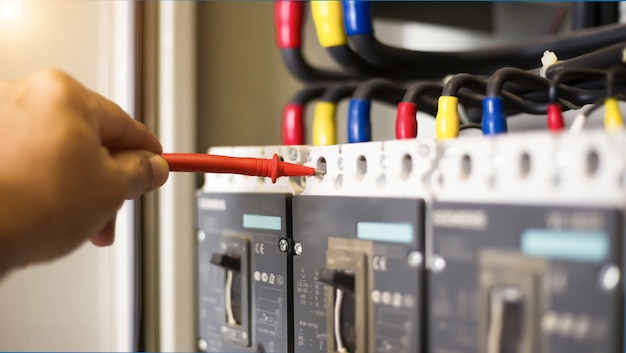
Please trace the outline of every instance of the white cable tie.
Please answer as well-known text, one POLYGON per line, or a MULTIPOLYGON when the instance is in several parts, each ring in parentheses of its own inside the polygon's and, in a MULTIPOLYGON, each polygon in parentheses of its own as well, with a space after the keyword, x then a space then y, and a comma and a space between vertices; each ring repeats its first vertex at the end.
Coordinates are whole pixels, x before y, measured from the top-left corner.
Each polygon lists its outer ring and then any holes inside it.
POLYGON ((558 58, 554 52, 547 50, 546 51, 545 50, 541 59, 542 67, 539 73, 541 77, 546 78, 546 72, 549 67, 554 64, 558 62, 558 58))

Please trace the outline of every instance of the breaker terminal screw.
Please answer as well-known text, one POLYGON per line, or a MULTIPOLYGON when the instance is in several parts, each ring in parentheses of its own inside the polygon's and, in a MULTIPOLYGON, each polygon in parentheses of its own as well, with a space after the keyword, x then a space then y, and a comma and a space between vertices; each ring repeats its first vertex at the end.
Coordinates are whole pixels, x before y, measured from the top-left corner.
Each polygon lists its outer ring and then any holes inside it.
POLYGON ((295 161, 297 157, 298 154, 296 149, 294 148, 289 148, 288 154, 289 158, 291 161, 295 161))
POLYGON ((203 339, 199 339, 198 342, 198 349, 201 351, 206 351, 208 347, 207 342, 203 339))
POLYGON ((422 254, 418 251, 413 250, 415 251, 410 251, 407 257, 407 260, 408 266, 415 268, 419 266, 422 262, 423 258, 422 254))
POLYGON ((288 252, 289 248, 289 244, 287 240, 283 238, 279 240, 279 248, 281 252, 288 252))
POLYGON ((199 232, 198 230, 197 237, 199 242, 203 242, 206 238, 206 234, 201 230, 199 232))
POLYGON ((611 291, 616 287, 619 282, 620 276, 620 272, 619 268, 613 265, 609 265, 601 270, 600 279, 600 283, 603 289, 607 291, 611 291))
POLYGON ((301 243, 297 242, 294 245, 294 251, 296 255, 301 255, 303 250, 302 245, 301 243))
POLYGON ((337 167, 339 171, 342 171, 344 168, 344 162, 343 157, 342 159, 341 157, 337 159, 337 167))
POLYGON ((446 265, 446 261, 440 256, 439 255, 435 255, 433 258, 432 267, 433 272, 437 273, 441 272, 445 269, 446 265))
POLYGON ((382 169, 385 169, 387 166, 387 159, 385 155, 381 155, 380 158, 380 164, 382 169))

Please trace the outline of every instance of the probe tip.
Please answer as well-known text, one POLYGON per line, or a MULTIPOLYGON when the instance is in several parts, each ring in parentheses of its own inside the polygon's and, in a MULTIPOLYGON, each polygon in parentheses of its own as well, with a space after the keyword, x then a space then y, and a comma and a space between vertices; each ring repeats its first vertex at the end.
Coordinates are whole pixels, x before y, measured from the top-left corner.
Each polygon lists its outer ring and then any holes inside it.
POLYGON ((316 169, 315 170, 315 176, 323 176, 327 173, 324 170, 316 169))

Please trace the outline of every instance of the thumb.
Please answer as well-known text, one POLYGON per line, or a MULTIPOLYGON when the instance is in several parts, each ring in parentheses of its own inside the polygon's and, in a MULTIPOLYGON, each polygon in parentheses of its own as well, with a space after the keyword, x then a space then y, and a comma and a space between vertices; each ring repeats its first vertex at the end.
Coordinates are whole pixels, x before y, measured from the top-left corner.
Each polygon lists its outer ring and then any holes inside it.
POLYGON ((169 164, 158 154, 143 150, 128 150, 115 153, 112 157, 114 161, 121 170, 126 179, 125 199, 135 199, 143 193, 154 190, 165 183, 169 174, 169 164))

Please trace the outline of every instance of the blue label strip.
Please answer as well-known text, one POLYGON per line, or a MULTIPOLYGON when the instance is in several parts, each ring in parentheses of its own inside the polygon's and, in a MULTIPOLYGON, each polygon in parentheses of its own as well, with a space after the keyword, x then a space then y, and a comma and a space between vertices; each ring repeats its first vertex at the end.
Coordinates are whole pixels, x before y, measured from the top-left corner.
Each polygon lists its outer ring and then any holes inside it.
POLYGON ((366 222, 357 222, 357 237, 360 239, 378 241, 382 241, 400 243, 412 243, 414 238, 414 232, 412 224, 396 223, 388 223, 366 222))
POLYGON ((532 256, 574 261, 598 263, 604 262, 608 258, 610 246, 608 237, 605 233, 590 231, 574 231, 541 229, 526 229, 521 236, 521 249, 524 254, 532 256))
POLYGON ((260 229, 277 230, 281 230, 282 226, 281 217, 275 216, 258 215, 248 214, 243 214, 243 227, 246 228, 260 229))

